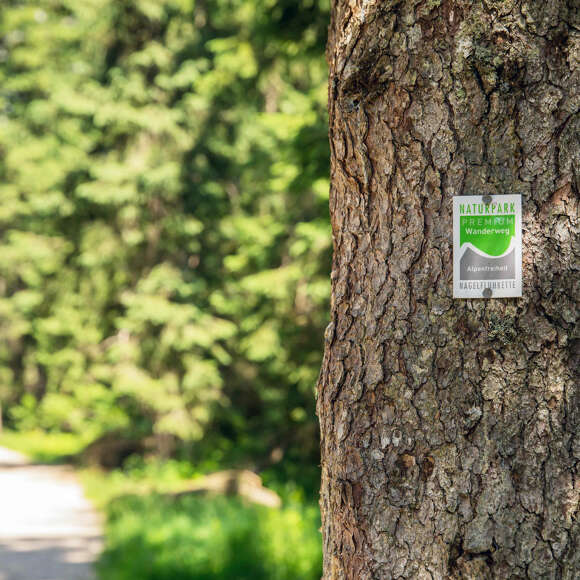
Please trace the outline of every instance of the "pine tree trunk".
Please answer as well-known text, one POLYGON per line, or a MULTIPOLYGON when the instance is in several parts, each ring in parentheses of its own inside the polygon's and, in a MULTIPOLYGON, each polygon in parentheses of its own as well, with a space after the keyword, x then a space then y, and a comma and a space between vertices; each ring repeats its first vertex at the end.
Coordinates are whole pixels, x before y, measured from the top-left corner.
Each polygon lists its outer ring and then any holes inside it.
POLYGON ((572 0, 396 1, 334 0, 328 48, 330 71, 331 210, 334 244, 331 318, 318 390, 322 443, 322 491, 325 579, 580 578, 579 502, 578 291, 579 248, 578 237, 580 58, 578 4, 572 0), (523 208, 523 298, 463 300, 452 298, 452 196, 521 193, 523 208))

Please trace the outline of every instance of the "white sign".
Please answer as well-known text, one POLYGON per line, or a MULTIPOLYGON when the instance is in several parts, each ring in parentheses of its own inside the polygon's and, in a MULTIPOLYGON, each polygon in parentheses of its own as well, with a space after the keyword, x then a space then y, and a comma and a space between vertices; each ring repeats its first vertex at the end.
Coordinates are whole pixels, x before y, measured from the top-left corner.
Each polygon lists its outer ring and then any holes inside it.
POLYGON ((488 195, 486 196, 457 196, 453 198, 453 297, 458 298, 493 298, 522 297, 522 216, 520 195, 488 195))

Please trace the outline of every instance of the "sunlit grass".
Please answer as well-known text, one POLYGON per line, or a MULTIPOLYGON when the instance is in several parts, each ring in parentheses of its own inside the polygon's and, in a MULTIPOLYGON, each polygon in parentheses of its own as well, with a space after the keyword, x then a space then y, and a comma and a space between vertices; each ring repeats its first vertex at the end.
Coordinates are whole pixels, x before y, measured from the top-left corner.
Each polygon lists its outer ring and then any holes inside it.
POLYGON ((44 463, 56 463, 68 460, 79 453, 84 448, 87 443, 83 438, 75 434, 55 432, 56 433, 48 433, 40 430, 20 432, 10 431, 4 430, 0 435, 0 445, 21 452, 32 460, 44 463))
POLYGON ((158 491, 177 487, 183 475, 178 463, 169 463, 165 475, 159 466, 155 467, 160 485, 150 478, 151 472, 135 478, 135 473, 116 471, 108 475, 89 469, 82 476, 89 495, 106 514, 106 547, 98 566, 101 580, 246 580, 316 580, 321 576, 321 545, 318 506, 289 501, 280 510, 253 505, 234 497, 189 495, 179 498, 158 491))
POLYGON ((237 499, 221 497, 208 498, 186 497, 178 500, 157 495, 145 496, 128 496, 117 500, 109 506, 106 549, 99 565, 102 580, 127 580, 137 578, 143 580, 216 579, 313 580, 320 577, 320 549, 315 510, 296 506, 283 508, 279 510, 244 504, 237 499))

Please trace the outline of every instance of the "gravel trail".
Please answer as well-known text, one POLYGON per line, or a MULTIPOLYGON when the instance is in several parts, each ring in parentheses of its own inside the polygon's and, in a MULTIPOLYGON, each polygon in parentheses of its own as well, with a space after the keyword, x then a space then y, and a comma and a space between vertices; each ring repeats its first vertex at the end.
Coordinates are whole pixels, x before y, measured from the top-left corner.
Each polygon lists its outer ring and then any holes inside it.
POLYGON ((83 494, 82 489, 70 467, 32 464, 23 456, 13 451, 0 447, 0 580, 96 580, 92 565, 102 548, 101 520, 83 494))

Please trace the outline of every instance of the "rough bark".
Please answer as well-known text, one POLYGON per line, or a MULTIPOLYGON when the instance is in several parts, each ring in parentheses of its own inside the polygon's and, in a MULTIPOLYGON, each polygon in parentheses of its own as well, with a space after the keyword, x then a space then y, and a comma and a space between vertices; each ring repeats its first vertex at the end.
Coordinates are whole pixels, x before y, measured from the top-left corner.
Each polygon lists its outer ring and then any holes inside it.
POLYGON ((328 48, 330 72, 329 105, 332 166, 330 204, 334 244, 331 317, 318 390, 318 412, 321 424, 324 579, 576 578, 580 576, 579 504, 578 291, 578 234, 580 59, 578 2, 572 0, 396 1, 334 0, 328 48), (452 299, 452 196, 521 193, 523 208, 523 299, 459 300, 452 299))

